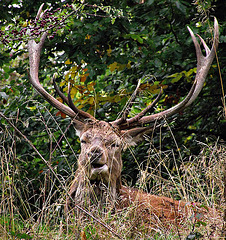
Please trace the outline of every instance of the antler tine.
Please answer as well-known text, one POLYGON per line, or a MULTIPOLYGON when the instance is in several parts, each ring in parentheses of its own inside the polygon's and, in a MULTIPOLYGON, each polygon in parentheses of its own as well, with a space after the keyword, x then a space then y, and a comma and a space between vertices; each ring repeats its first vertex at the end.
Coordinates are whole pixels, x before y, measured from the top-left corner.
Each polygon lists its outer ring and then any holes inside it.
POLYGON ((185 107, 189 106, 197 97, 201 90, 204 84, 207 75, 210 68, 216 52, 219 42, 219 28, 218 23, 216 18, 214 18, 214 37, 212 46, 211 51, 208 47, 204 40, 198 35, 198 36, 202 43, 204 47, 206 52, 206 56, 203 55, 201 51, 200 44, 198 43, 196 38, 192 30, 188 27, 188 29, 192 38, 193 42, 195 46, 197 58, 197 71, 195 79, 197 80, 197 84, 193 95, 185 107))
POLYGON ((184 109, 184 107, 187 103, 193 94, 195 90, 196 84, 196 80, 193 85, 185 99, 176 105, 171 108, 159 113, 154 114, 149 116, 144 116, 139 119, 137 120, 139 121, 135 121, 133 120, 137 117, 136 116, 132 118, 127 120, 126 123, 119 126, 121 130, 126 129, 130 129, 138 126, 142 126, 156 121, 157 120, 168 117, 174 114, 179 112, 184 109))
POLYGON ((196 99, 202 88, 206 77, 210 68, 216 52, 219 42, 219 30, 218 23, 216 18, 214 18, 214 38, 211 50, 208 47, 204 40, 198 35, 205 49, 206 56, 203 55, 201 49, 200 45, 197 40, 192 30, 188 26, 188 29, 192 38, 193 42, 195 46, 197 59, 197 71, 196 75, 195 80, 188 94, 183 101, 172 107, 162 112, 158 113, 148 116, 144 116, 148 111, 145 109, 143 113, 142 112, 136 116, 132 118, 128 119, 123 123, 119 125, 120 129, 129 129, 135 127, 143 126, 145 124, 149 124, 157 120, 171 116, 181 111, 192 103, 196 99), (138 116, 142 113, 142 117, 138 116))
MULTIPOLYGON (((41 96, 45 98, 50 104, 70 117, 75 118, 80 121, 85 119, 83 118, 89 118, 93 120, 95 119, 95 118, 79 109, 77 109, 75 113, 74 111, 76 108, 71 108, 58 101, 58 100, 49 94, 43 87, 40 83, 39 80, 38 74, 40 59, 41 51, 47 36, 47 31, 45 31, 41 37, 39 42, 37 44, 34 39, 28 41, 29 62, 30 68, 29 78, 33 86, 41 96)), ((42 9, 44 5, 45 4, 42 4, 39 9, 37 14, 36 19, 37 20, 41 17, 42 9)), ((60 90, 58 89, 59 91, 56 90, 60 96, 60 90)), ((66 102, 68 102, 66 98, 67 97, 63 98, 66 102)))
POLYGON ((128 103, 125 111, 122 118, 125 120, 126 120, 127 116, 128 115, 130 111, 134 101, 137 95, 141 82, 141 81, 139 78, 137 86, 131 97, 130 101, 128 103))
POLYGON ((121 124, 126 122, 127 116, 129 113, 133 104, 133 100, 134 101, 136 97, 140 86, 141 80, 139 79, 137 86, 130 99, 126 106, 126 108, 124 112, 123 113, 122 117, 118 119, 113 122, 112 123, 112 124, 117 125, 121 125, 121 124))
POLYGON ((131 125, 131 124, 136 122, 149 112, 151 112, 155 106, 159 101, 163 93, 163 90, 162 87, 158 95, 154 101, 143 110, 138 114, 130 119, 129 120, 129 125, 131 125))
MULTIPOLYGON (((207 45, 200 35, 199 34, 195 34, 198 36, 204 47, 206 52, 206 55, 209 55, 210 51, 209 47, 207 45)), ((189 30, 189 27, 188 28, 189 30)), ((198 46, 199 46, 199 45, 198 44, 198 46)))
POLYGON ((55 75, 54 75, 52 80, 53 80, 54 89, 55 89, 58 95, 62 98, 65 103, 67 103, 67 105, 69 105, 68 98, 61 92, 56 83, 55 79, 55 75))
POLYGON ((91 119, 91 120, 95 120, 95 118, 91 115, 88 113, 86 113, 86 112, 79 109, 75 106, 71 98, 71 93, 70 95, 71 89, 71 85, 69 82, 68 87, 68 98, 62 93, 56 84, 55 79, 55 77, 53 77, 53 81, 54 87, 57 93, 63 100, 76 114, 76 115, 80 116, 80 120, 91 119))
POLYGON ((154 101, 138 114, 137 115, 133 117, 128 120, 126 119, 123 121, 121 121, 122 118, 117 120, 111 123, 114 125, 116 125, 120 126, 120 129, 124 129, 124 127, 122 127, 127 125, 128 128, 128 124, 131 125, 131 124, 136 122, 146 114, 149 112, 151 112, 160 99, 162 95, 163 91, 162 87, 158 95, 154 101), (122 124, 125 123, 124 125, 122 124))
POLYGON ((79 117, 83 119, 82 120, 88 119, 93 120, 95 120, 95 118, 91 115, 88 113, 77 108, 74 104, 71 97, 71 85, 69 81, 68 86, 68 104, 71 109, 78 115, 81 116, 79 117))

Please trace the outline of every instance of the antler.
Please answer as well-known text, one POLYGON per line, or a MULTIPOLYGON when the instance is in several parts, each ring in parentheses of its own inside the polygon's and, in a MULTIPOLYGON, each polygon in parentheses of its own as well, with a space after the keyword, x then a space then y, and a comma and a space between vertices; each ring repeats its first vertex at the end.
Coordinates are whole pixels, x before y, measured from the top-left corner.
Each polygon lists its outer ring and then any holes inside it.
MULTIPOLYGON (((160 98, 162 93, 162 89, 152 104, 147 107, 140 113, 134 117, 127 119, 128 114, 134 99, 138 90, 139 83, 130 101, 127 106, 125 112, 121 118, 110 123, 113 125, 118 126, 121 130, 126 129, 130 129, 136 127, 140 127, 144 125, 149 124, 157 120, 165 118, 173 115, 181 111, 192 103, 196 99, 202 88, 207 75, 215 55, 219 42, 219 29, 217 20, 214 17, 214 38, 211 50, 208 47, 204 40, 198 35, 197 35, 201 41, 204 47, 207 56, 203 56, 200 45, 191 29, 188 27, 191 36, 195 46, 197 59, 197 71, 196 75, 195 80, 188 94, 183 101, 172 107, 162 112, 146 116, 145 115, 151 111, 160 98)), ((55 88, 57 92, 69 106, 67 106, 60 102, 48 93, 42 86, 39 81, 38 74, 39 65, 41 52, 45 40, 47 35, 47 30, 41 37, 39 42, 37 44, 34 39, 28 41, 29 62, 30 66, 30 80, 32 84, 37 91, 41 95, 52 105, 56 108, 72 118, 76 119, 83 122, 84 120, 89 119, 93 121, 97 121, 92 115, 77 108, 73 103, 71 99, 70 92, 70 85, 69 88, 68 98, 61 93, 59 89, 56 85, 55 81, 53 81, 55 88)), ((42 9, 44 4, 42 4, 40 8, 36 17, 36 21, 41 17, 42 9)))
MULTIPOLYGON (((149 106, 145 109, 139 114, 129 119, 123 119, 123 121, 120 119, 113 122, 110 124, 118 125, 120 129, 129 129, 142 126, 146 124, 149 124, 157 120, 163 119, 173 115, 181 111, 192 103, 196 99, 202 88, 204 84, 207 75, 215 55, 219 42, 219 30, 218 23, 216 18, 214 18, 214 38, 211 50, 208 47, 204 40, 198 35, 197 35, 201 41, 204 47, 207 56, 203 56, 200 45, 197 40, 192 30, 188 27, 191 36, 195 46, 197 59, 197 71, 196 75, 195 80, 188 94, 183 101, 172 107, 162 112, 147 116, 143 116, 149 111, 150 107, 149 106)), ((157 102, 160 96, 158 96, 154 102, 157 102)))
MULTIPOLYGON (((80 121, 85 121, 83 120, 88 119, 95 120, 95 118, 91 115, 79 109, 73 104, 73 107, 69 107, 63 104, 56 99, 47 92, 42 86, 39 81, 38 73, 40 60, 41 51, 47 36, 47 32, 48 31, 44 32, 40 39, 40 40, 37 44, 34 39, 28 41, 29 62, 30 68, 30 80, 33 86, 38 92, 41 95, 53 106, 67 115, 72 118, 74 118, 80 121)), ((39 9, 36 17, 36 21, 38 20, 41 15, 42 9, 44 4, 42 4, 39 9)), ((71 101, 67 101, 67 103, 69 102, 71 101)), ((66 96, 65 99, 67 99, 66 96)))

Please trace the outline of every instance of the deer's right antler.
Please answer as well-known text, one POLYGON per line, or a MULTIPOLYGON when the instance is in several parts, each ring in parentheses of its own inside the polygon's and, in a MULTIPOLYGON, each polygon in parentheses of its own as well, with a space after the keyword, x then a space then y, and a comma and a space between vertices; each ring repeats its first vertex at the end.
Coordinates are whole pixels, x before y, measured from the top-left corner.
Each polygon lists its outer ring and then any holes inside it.
MULTIPOLYGON (((40 39, 40 40, 37 44, 34 39, 28 41, 29 62, 30 66, 30 72, 29 74, 30 80, 33 86, 41 96, 42 96, 53 106, 64 113, 65 114, 74 119, 76 119, 83 122, 86 119, 95 120, 95 118, 91 115, 90 114, 79 109, 73 104, 73 107, 69 107, 65 105, 52 96, 45 90, 41 84, 40 84, 38 75, 40 59, 41 51, 47 36, 47 32, 48 31, 44 32, 40 39)), ((38 20, 41 15, 42 9, 44 4, 42 4, 39 9, 37 14, 36 21, 38 20)))

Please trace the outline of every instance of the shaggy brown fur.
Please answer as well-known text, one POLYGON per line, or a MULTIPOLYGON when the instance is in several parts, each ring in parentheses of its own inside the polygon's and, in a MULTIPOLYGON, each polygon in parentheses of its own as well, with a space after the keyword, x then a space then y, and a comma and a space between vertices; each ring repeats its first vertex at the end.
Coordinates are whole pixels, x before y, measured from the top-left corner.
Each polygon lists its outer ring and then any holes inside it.
POLYGON ((73 211, 75 214, 74 206, 78 205, 92 212, 94 212, 104 208, 107 209, 112 209, 112 211, 120 211, 127 208, 131 208, 133 216, 139 218, 144 223, 153 223, 159 221, 172 224, 172 223, 179 224, 187 214, 188 208, 185 202, 181 201, 177 201, 170 198, 152 195, 143 192, 139 190, 122 186, 121 179, 122 164, 121 153, 125 146, 134 145, 140 140, 139 134, 136 134, 136 139, 129 134, 120 132, 112 128, 111 124, 101 121, 85 125, 80 134, 81 146, 81 153, 78 160, 78 167, 75 178, 71 186, 67 200, 66 211, 73 211))

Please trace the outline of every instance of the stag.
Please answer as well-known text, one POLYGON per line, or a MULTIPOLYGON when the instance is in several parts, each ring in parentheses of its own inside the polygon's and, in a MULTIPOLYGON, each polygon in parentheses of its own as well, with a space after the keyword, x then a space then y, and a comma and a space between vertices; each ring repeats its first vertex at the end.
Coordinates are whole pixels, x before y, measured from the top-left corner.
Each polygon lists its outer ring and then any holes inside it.
MULTIPOLYGON (((57 92, 63 99, 67 105, 60 102, 46 91, 39 82, 38 72, 41 52, 43 45, 47 35, 47 31, 43 33, 38 43, 33 39, 28 41, 28 46, 30 70, 29 76, 32 84, 39 94, 49 102, 53 106, 71 118, 75 129, 81 143, 81 152, 79 156, 74 180, 71 185, 66 203, 66 211, 74 211, 75 206, 80 206, 86 208, 89 206, 103 207, 110 206, 114 209, 121 209, 126 208, 136 202, 139 207, 137 208, 144 212, 150 221, 150 216, 154 216, 159 219, 168 221, 179 217, 186 207, 186 203, 182 201, 176 201, 170 198, 151 195, 135 189, 126 187, 122 185, 121 177, 122 167, 122 151, 130 146, 134 146, 144 139, 145 134, 149 134, 153 129, 153 123, 169 117, 183 110, 194 102, 201 90, 215 55, 218 46, 219 38, 219 29, 217 20, 214 18, 214 37, 211 51, 204 40, 198 35, 197 35, 205 49, 205 57, 202 53, 201 48, 192 30, 188 27, 192 39, 195 47, 197 59, 197 71, 194 82, 189 92, 183 101, 168 109, 158 113, 148 114, 159 100, 161 96, 161 92, 151 105, 147 107, 136 116, 128 118, 128 114, 134 100, 139 87, 139 83, 121 118, 111 122, 107 122, 98 120, 88 113, 79 109, 74 105, 70 95, 70 89, 67 97, 61 92, 54 81, 54 86, 57 92)), ((36 20, 41 16, 42 6, 37 15, 36 20)))

